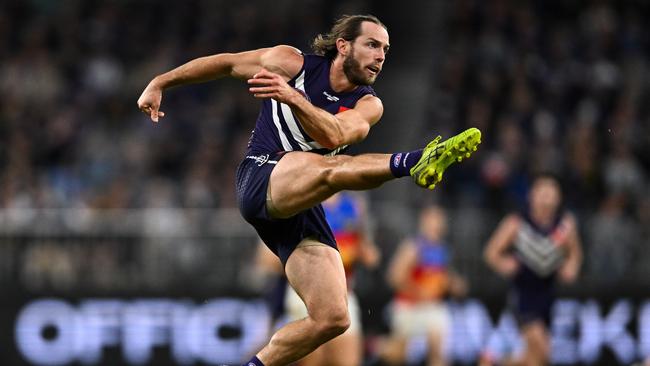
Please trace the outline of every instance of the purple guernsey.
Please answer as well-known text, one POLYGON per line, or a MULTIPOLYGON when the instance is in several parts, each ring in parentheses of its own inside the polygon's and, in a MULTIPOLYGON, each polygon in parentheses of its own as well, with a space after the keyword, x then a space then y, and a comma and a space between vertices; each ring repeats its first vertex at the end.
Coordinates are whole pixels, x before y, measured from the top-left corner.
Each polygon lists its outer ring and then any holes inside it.
MULTIPOLYGON (((342 146, 333 150, 324 148, 307 134, 302 127, 298 119, 292 112, 289 106, 272 99, 265 99, 248 145, 247 155, 255 155, 285 151, 309 151, 323 155, 335 155, 343 150, 348 146, 342 146)), ((316 55, 305 54, 303 66, 300 71, 288 84, 301 91, 313 105, 334 114, 353 108, 359 99, 367 94, 376 95, 373 89, 369 86, 360 86, 349 92, 337 93, 332 90, 329 79, 331 62, 328 58, 316 55)))

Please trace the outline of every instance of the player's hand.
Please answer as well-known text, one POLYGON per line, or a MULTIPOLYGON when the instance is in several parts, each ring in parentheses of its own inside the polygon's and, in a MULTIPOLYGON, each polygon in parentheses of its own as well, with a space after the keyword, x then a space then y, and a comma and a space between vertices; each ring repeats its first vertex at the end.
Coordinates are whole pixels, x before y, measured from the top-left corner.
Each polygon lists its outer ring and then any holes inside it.
POLYGON ((279 102, 287 104, 291 104, 298 98, 304 98, 296 89, 292 87, 284 80, 282 76, 264 69, 261 70, 261 71, 254 75, 252 79, 248 79, 248 84, 252 86, 248 90, 257 98, 272 98, 279 102))
POLYGON ((570 284, 576 281, 578 273, 578 269, 575 266, 567 264, 560 268, 559 273, 559 278, 561 282, 566 284, 570 284))
POLYGON ((151 82, 145 89, 137 101, 138 107, 142 112, 150 116, 151 120, 154 122, 158 122, 160 117, 164 117, 165 113, 158 110, 161 104, 162 98, 162 89, 151 82))
POLYGON ((496 269, 502 276, 506 278, 512 278, 519 269, 519 263, 511 256, 506 256, 499 261, 496 269))

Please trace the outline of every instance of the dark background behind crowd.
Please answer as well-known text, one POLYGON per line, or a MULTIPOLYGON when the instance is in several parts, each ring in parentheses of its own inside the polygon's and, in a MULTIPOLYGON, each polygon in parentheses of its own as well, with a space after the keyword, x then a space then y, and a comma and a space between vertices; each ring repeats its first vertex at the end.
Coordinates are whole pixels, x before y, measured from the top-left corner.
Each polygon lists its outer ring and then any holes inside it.
MULTIPOLYGON (((166 115, 157 126, 137 110, 136 100, 150 78, 195 57, 221 52, 233 52, 283 43, 308 51, 310 40, 343 13, 374 13, 389 27, 392 48, 376 88, 387 110, 382 120, 355 152, 403 151, 422 145, 438 134, 448 136, 473 125, 483 130, 484 142, 475 157, 447 172, 444 182, 433 192, 421 190, 407 181, 392 182, 368 194, 373 230, 386 263, 400 239, 413 232, 417 210, 427 203, 441 203, 450 213, 450 234, 456 268, 468 278, 473 296, 500 294, 505 284, 485 268, 480 255, 488 234, 505 213, 525 206, 527 186, 535 172, 552 172, 563 179, 566 206, 578 215, 586 259, 579 283, 568 291, 577 294, 610 289, 640 295, 650 284, 650 67, 650 4, 643 1, 489 1, 467 0, 404 4, 364 1, 154 1, 8 0, 0 2, 0 284, 5 290, 35 294, 84 294, 197 293, 215 296, 255 292, 243 273, 255 245, 255 237, 235 210, 234 173, 256 119, 258 105, 240 81, 226 80, 167 91, 162 102, 166 115)), ((367 303, 380 302, 390 295, 381 268, 361 278, 358 290, 367 303)))

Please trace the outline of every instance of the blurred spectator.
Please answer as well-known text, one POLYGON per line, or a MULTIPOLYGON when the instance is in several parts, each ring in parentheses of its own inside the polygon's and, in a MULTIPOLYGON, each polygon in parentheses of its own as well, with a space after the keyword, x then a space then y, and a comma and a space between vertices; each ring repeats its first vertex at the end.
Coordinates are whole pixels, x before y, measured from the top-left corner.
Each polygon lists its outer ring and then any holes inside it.
POLYGON ((48 288, 69 289, 76 284, 76 275, 74 267, 74 260, 72 252, 53 243, 44 242, 44 243, 30 247, 24 254, 22 269, 22 278, 27 289, 36 291, 48 288))

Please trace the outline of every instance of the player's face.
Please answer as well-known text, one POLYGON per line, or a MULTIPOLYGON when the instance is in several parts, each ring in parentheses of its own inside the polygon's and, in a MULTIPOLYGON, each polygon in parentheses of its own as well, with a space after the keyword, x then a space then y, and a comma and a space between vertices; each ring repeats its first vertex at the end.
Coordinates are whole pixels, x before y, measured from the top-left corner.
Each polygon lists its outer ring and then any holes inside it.
POLYGON ((440 240, 444 235, 446 231, 446 219, 445 214, 440 208, 426 208, 421 214, 420 219, 420 231, 423 236, 430 240, 440 240))
POLYGON ((560 204, 561 200, 561 195, 559 186, 555 181, 549 178, 539 178, 534 184, 530 193, 530 202, 532 210, 546 216, 554 215, 560 204))
POLYGON ((343 69, 346 76, 353 84, 360 85, 372 85, 381 71, 389 47, 388 32, 381 26, 371 22, 363 22, 361 26, 361 33, 354 41, 350 43, 350 51, 344 59, 343 65, 343 69))

